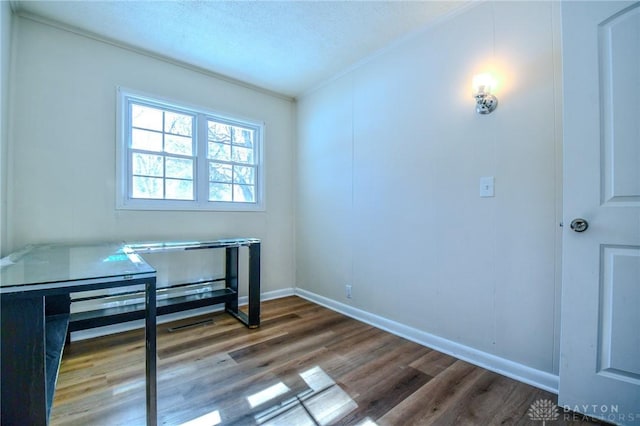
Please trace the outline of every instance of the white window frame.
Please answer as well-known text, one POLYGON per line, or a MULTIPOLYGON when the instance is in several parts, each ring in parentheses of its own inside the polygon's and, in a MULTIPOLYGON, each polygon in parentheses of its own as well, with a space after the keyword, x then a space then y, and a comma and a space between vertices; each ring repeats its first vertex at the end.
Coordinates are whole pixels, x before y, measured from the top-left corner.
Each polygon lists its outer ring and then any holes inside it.
POLYGON ((244 118, 234 117, 185 103, 143 93, 139 91, 117 87, 117 132, 116 155, 116 210, 172 210, 237 211, 265 211, 264 167, 263 146, 265 126, 263 122, 244 118), (132 170, 130 151, 130 142, 131 126, 129 122, 128 105, 130 101, 189 114, 195 116, 194 133, 195 146, 194 185, 195 200, 142 199, 130 197, 132 170), (207 151, 207 123, 209 119, 232 125, 255 129, 254 147, 255 177, 255 202, 209 201, 209 177, 207 151))

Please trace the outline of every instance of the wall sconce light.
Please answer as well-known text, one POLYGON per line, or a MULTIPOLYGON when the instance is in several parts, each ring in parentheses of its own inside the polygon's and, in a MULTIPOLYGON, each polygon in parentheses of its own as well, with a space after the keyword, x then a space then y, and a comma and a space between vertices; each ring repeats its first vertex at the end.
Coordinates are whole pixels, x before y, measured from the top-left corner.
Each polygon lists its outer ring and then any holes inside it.
POLYGON ((495 88, 496 82, 490 74, 480 74, 473 77, 473 95, 476 100, 476 112, 479 114, 488 114, 492 112, 496 109, 498 102, 497 98, 490 92, 495 88))

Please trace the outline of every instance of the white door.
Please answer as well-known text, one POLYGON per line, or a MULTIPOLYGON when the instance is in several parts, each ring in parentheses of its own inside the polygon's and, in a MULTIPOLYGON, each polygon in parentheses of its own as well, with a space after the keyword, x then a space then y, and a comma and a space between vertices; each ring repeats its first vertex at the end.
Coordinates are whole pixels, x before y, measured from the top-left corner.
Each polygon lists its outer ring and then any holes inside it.
POLYGON ((563 276, 562 287, 559 404, 578 412, 619 424, 640 424, 640 2, 567 2, 562 3, 564 187, 563 276), (583 232, 572 231, 570 224, 576 217, 588 221, 588 228, 583 232))

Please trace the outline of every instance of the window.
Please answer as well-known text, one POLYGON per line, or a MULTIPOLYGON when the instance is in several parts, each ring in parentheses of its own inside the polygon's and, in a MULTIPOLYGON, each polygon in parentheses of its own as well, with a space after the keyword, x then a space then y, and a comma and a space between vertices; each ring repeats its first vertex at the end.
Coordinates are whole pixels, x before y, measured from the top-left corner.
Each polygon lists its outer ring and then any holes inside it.
POLYGON ((200 109, 181 106, 176 103, 159 100, 119 89, 119 123, 117 208, 126 209, 161 210, 262 210, 264 203, 262 163, 261 159, 263 124, 222 116, 200 109))

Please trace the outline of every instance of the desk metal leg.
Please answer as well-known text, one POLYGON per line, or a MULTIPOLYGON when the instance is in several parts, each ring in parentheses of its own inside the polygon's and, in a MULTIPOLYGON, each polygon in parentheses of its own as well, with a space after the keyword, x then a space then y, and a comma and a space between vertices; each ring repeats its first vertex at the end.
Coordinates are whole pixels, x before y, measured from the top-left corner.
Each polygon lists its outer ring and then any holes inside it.
POLYGON ((2 328, 1 339, 2 355, 0 359, 2 380, 1 393, 1 425, 48 425, 46 411, 45 337, 44 297, 20 298, 13 298, 2 296, 1 311, 2 328))
POLYGON ((246 314, 238 308, 238 287, 239 273, 238 269, 239 257, 239 252, 238 247, 226 247, 226 272, 225 277, 226 287, 236 293, 233 299, 225 303, 225 310, 239 320, 249 328, 257 328, 260 324, 260 243, 248 245, 249 255, 248 300, 248 314, 246 314))
POLYGON ((225 310, 240 319, 239 315, 237 294, 239 290, 238 285, 238 275, 239 251, 238 247, 227 247, 225 250, 225 280, 226 288, 233 290, 236 294, 232 301, 225 302, 225 310))
POLYGON ((260 274, 260 252, 261 244, 259 243, 249 245, 249 271, 248 294, 248 328, 257 328, 260 324, 260 274))
POLYGON ((146 285, 146 293, 145 297, 146 305, 145 330, 145 335, 146 351, 145 355, 146 377, 146 400, 147 426, 157 426, 157 377, 156 316, 156 278, 150 278, 146 285))

